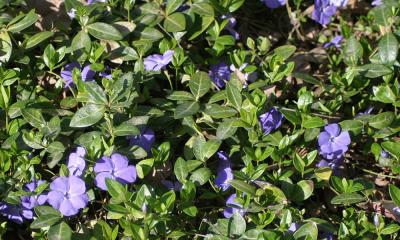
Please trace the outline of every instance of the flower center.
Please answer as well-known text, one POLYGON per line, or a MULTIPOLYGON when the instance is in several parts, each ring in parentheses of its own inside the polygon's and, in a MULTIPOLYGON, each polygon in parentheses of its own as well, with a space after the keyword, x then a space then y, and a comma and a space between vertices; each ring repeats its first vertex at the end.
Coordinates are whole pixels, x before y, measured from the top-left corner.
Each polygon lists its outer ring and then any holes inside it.
POLYGON ((334 137, 330 137, 329 140, 332 144, 333 143, 335 139, 334 137))

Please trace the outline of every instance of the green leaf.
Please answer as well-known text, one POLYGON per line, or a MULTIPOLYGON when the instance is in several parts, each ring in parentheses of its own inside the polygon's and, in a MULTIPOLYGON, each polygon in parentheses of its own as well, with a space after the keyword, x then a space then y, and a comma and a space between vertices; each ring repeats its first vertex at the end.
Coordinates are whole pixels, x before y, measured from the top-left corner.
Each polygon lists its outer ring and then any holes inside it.
POLYGON ((354 133, 356 135, 360 134, 362 130, 364 125, 363 122, 362 122, 358 120, 345 120, 341 122, 340 123, 341 129, 346 131, 350 131, 354 133))
POLYGON ((227 119, 220 123, 217 129, 216 134, 217 139, 221 140, 226 139, 234 135, 237 130, 237 127, 235 126, 234 125, 236 121, 235 119, 227 119))
POLYGON ((200 72, 195 73, 192 78, 189 82, 189 87, 197 102, 197 100, 198 100, 208 92, 212 85, 211 82, 211 80, 208 74, 205 72, 200 71, 200 72))
POLYGON ((292 45, 283 45, 285 46, 276 47, 278 48, 274 49, 274 54, 275 54, 281 58, 281 60, 285 60, 287 59, 295 53, 296 49, 296 47, 292 45))
POLYGON ((93 104, 86 104, 86 105, 79 109, 74 115, 71 120, 70 125, 71 127, 75 127, 79 128, 88 127, 96 123, 102 119, 105 111, 105 108, 101 106, 93 104))
POLYGON ((313 181, 309 180, 303 180, 295 184, 286 181, 282 181, 282 189, 285 193, 286 196, 293 201, 298 202, 299 202, 303 201, 307 199, 311 196, 314 189, 314 186, 313 181))
POLYGON ((197 186, 201 186, 208 182, 211 176, 211 170, 208 168, 204 167, 199 169, 198 169, 192 173, 191 177, 190 175, 190 180, 196 184, 197 186))
POLYGON ((193 152, 197 159, 204 162, 214 155, 217 150, 218 150, 221 143, 221 141, 213 139, 206 141, 202 136, 198 136, 195 140, 193 147, 193 152))
POLYGON ((238 190, 242 192, 247 193, 253 196, 256 192, 256 188, 254 186, 247 183, 243 181, 235 179, 231 180, 228 182, 232 185, 231 186, 238 190))
POLYGON ((25 49, 29 49, 36 46, 37 45, 49 38, 53 36, 55 34, 52 32, 48 31, 44 31, 35 34, 28 39, 25 46, 25 49))
POLYGON ((369 125, 370 126, 377 129, 382 129, 389 126, 393 121, 395 117, 394 113, 392 112, 384 112, 370 118, 369 125))
POLYGON ((385 228, 381 230, 381 234, 386 235, 390 235, 395 233, 399 231, 400 231, 400 226, 397 224, 390 224, 386 226, 385 227, 385 228))
POLYGON ((14 23, 15 22, 11 22, 11 26, 10 24, 7 28, 7 32, 18 33, 32 25, 39 19, 39 16, 36 14, 34 9, 33 9, 21 19, 18 21, 14 23))
POLYGON ((90 53, 91 47, 91 41, 89 36, 88 33, 83 30, 82 30, 72 39, 71 48, 71 49, 77 57, 77 58, 81 58, 80 57, 90 53))
POLYGON ((183 13, 177 12, 167 16, 166 17, 164 21, 164 27, 167 32, 180 32, 185 30, 186 26, 186 21, 185 16, 183 13))
POLYGON ((317 240, 318 238, 318 231, 317 224, 313 222, 309 222, 301 226, 293 235, 294 239, 297 240, 317 240))
POLYGON ((384 149, 388 152, 394 156, 398 159, 400 159, 400 142, 396 142, 386 141, 381 144, 384 149))
POLYGON ((200 106, 198 102, 192 102, 188 101, 186 102, 181 104, 177 106, 175 110, 174 117, 176 119, 183 118, 189 116, 191 116, 198 112, 200 110, 200 106))
POLYGON ((174 167, 174 173, 177 179, 182 183, 184 183, 188 175, 188 171, 187 167, 186 162, 183 158, 179 157, 176 161, 174 167))
POLYGON ((184 2, 186 0, 168 0, 167 3, 165 10, 166 15, 169 15, 179 8, 184 2))
POLYGON ((196 38, 206 30, 214 21, 214 17, 212 16, 208 16, 200 17, 196 15, 194 25, 193 23, 193 27, 190 28, 188 33, 189 39, 190 41, 196 38))
POLYGON ((207 104, 204 112, 209 115, 213 118, 219 119, 220 118, 228 118, 236 115, 237 113, 238 112, 234 109, 229 107, 223 106, 221 106, 217 104, 207 104))
POLYGON ((226 90, 227 98, 230 104, 234 107, 239 111, 240 111, 242 103, 242 100, 241 89, 240 89, 235 85, 232 82, 228 81, 226 85, 226 90))
POLYGON ((51 240, 70 240, 72 237, 72 231, 68 224, 67 224, 64 222, 63 222, 59 224, 51 227, 50 228, 48 231, 48 239, 51 240))
POLYGON ((200 2, 196 2, 192 5, 192 9, 193 11, 201 16, 208 16, 213 17, 214 15, 214 8, 209 4, 205 2, 202 2, 198 1, 200 2))
POLYGON ((43 205, 39 206, 36 206, 34 209, 35 212, 38 217, 42 216, 43 215, 59 215, 57 216, 61 217, 61 213, 57 210, 52 207, 43 205))
POLYGON ((61 220, 61 216, 57 214, 44 214, 46 215, 42 215, 33 221, 30 226, 31 229, 38 229, 54 225, 56 223, 60 220, 61 220))
POLYGON ((364 76, 368 78, 375 78, 391 74, 393 72, 392 69, 384 65, 378 64, 368 64, 360 66, 359 66, 355 69, 358 71, 364 76))
POLYGON ((86 27, 89 33, 94 37, 101 40, 122 40, 123 38, 122 34, 114 27, 111 25, 104 23, 100 22, 96 22, 88 25, 86 27))
POLYGON ((128 121, 121 123, 119 126, 114 129, 114 135, 117 136, 135 136, 140 134, 140 130, 131 122, 129 121, 128 121))
POLYGON ((400 189, 394 185, 392 184, 390 184, 389 187, 389 192, 390 196, 394 203, 398 206, 400 206, 400 189))
POLYGON ((10 58, 12 53, 12 43, 11 39, 9 35, 6 31, 1 31, 0 34, 0 62, 4 63, 9 61, 10 58))
POLYGON ((321 127, 325 125, 325 121, 322 118, 318 117, 310 117, 305 119, 304 118, 302 126, 305 128, 317 128, 321 127))
POLYGON ((353 36, 351 36, 347 41, 345 45, 343 53, 344 53, 344 62, 348 65, 353 66, 357 65, 357 64, 359 60, 363 55, 363 49, 361 45, 357 39, 353 36))
POLYGON ((26 108, 21 110, 22 115, 27 122, 34 127, 38 128, 39 129, 43 128, 46 124, 46 122, 40 110, 32 108, 26 108))
POLYGON ((85 88, 89 95, 89 101, 96 104, 106 104, 108 103, 106 95, 103 89, 95 82, 84 82, 84 84, 85 88))
POLYGON ((343 193, 341 194, 336 196, 331 199, 331 204, 336 204, 336 205, 340 204, 347 205, 358 203, 364 201, 365 201, 365 197, 357 193, 343 193))
POLYGON ((241 236, 246 230, 246 222, 242 216, 239 213, 235 212, 231 218, 229 218, 228 227, 228 232, 230 236, 241 236))
POLYGON ((167 100, 168 99, 176 101, 191 101, 195 100, 195 99, 191 93, 184 91, 174 91, 169 95, 167 96, 167 100))
POLYGON ((107 189, 107 192, 111 195, 113 199, 113 203, 117 204, 123 202, 127 201, 126 194, 127 196, 127 192, 125 188, 122 184, 115 180, 108 178, 106 178, 105 181, 107 189))
POLYGON ((151 170, 154 164, 154 159, 152 158, 148 158, 150 159, 146 159, 142 160, 136 164, 136 168, 137 176, 141 179, 143 179, 151 170))
POLYGON ((163 38, 164 36, 161 32, 154 28, 148 27, 146 27, 140 34, 140 39, 142 40, 153 41, 157 41, 163 38))
POLYGON ((379 55, 382 64, 393 65, 397 58, 398 52, 398 48, 399 48, 397 39, 396 38, 393 33, 386 33, 380 40, 378 46, 379 51, 379 55))
POLYGON ((386 85, 383 85, 379 86, 373 86, 374 100, 379 101, 385 103, 395 103, 396 101, 396 96, 395 94, 390 87, 391 86, 386 85))
POLYGON ((391 6, 384 4, 381 5, 376 7, 372 10, 375 22, 375 24, 380 25, 387 27, 389 27, 391 24, 391 18, 393 17, 392 8, 391 6))

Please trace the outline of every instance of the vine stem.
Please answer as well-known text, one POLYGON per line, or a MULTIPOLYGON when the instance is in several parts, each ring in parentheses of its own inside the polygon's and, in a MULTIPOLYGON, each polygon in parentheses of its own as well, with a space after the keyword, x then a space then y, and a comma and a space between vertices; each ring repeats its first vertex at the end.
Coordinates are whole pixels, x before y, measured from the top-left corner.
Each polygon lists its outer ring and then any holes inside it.
POLYGON ((378 173, 375 172, 367 169, 357 167, 361 170, 367 173, 369 173, 377 176, 390 178, 393 179, 398 179, 400 178, 395 176, 389 175, 378 173))

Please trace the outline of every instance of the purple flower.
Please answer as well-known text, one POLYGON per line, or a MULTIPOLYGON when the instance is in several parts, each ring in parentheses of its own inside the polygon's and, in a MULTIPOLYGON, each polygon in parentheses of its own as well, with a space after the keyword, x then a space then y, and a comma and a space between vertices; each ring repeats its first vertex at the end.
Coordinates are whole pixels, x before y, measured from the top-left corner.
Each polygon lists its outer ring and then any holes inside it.
POLYGON ((173 191, 179 192, 182 188, 183 185, 178 181, 174 182, 169 180, 162 180, 161 183, 166 187, 171 190, 175 190, 173 191))
POLYGON ((165 68, 172 60, 174 52, 173 50, 168 50, 162 55, 158 54, 154 54, 149 56, 144 59, 144 66, 147 71, 158 71, 165 68))
MULTIPOLYGON (((16 205, 8 204, 10 203, 0 202, 0 214, 3 216, 8 218, 9 220, 14 222, 18 224, 22 224, 24 219, 23 218, 23 211, 21 207, 16 205)), ((30 209, 29 211, 32 213, 32 212, 30 209)))
POLYGON ((331 22, 331 18, 334 14, 335 15, 337 7, 330 4, 329 0, 315 0, 314 9, 312 15, 312 19, 321 24, 321 25, 325 25, 330 23, 331 22))
POLYGON ((332 170, 333 175, 338 175, 339 173, 339 169, 340 167, 343 163, 343 157, 338 157, 338 158, 331 160, 327 160, 323 159, 315 165, 320 168, 323 167, 330 167, 332 170))
MULTIPOLYGON (((21 198, 21 203, 23 212, 22 213, 25 219, 32 219, 33 217, 33 213, 32 209, 37 206, 42 205, 47 201, 47 195, 45 194, 39 194, 41 195, 37 195, 23 196, 21 198)), ((45 183, 45 181, 41 180, 35 181, 37 180, 33 180, 32 182, 25 185, 24 190, 24 191, 33 193, 37 187, 45 183)))
POLYGON ((338 7, 343 7, 347 5, 348 0, 329 0, 331 6, 332 5, 338 7))
POLYGON ((136 168, 132 165, 128 165, 128 161, 127 157, 117 153, 113 153, 110 157, 104 156, 95 163, 94 167, 94 171, 96 174, 95 182, 96 186, 103 190, 107 190, 107 187, 104 179, 109 178, 115 180, 123 184, 131 183, 135 182, 136 178, 136 168))
POLYGON ((228 15, 224 15, 223 14, 222 19, 228 19, 228 21, 227 25, 223 28, 230 32, 231 35, 237 40, 241 39, 240 38, 240 36, 238 32, 234 29, 237 23, 236 19, 235 18, 228 15))
POLYGON ((84 158, 86 154, 86 150, 82 147, 77 147, 76 152, 71 153, 69 156, 68 164, 67 167, 69 170, 70 175, 79 176, 77 177, 81 176, 85 168, 86 164, 84 158))
POLYGON ((72 8, 73 9, 69 9, 71 10, 67 12, 67 15, 71 18, 69 19, 74 19, 76 16, 76 9, 72 8))
POLYGON ((231 194, 226 201, 226 203, 227 207, 224 209, 223 214, 225 218, 229 218, 236 212, 243 216, 246 211, 243 208, 243 206, 235 201, 236 195, 237 194, 231 194))
POLYGON ((229 68, 225 63, 222 62, 216 65, 212 65, 209 72, 209 75, 212 80, 216 85, 219 88, 223 88, 225 85, 225 81, 231 80, 230 79, 231 72, 229 68))
POLYGON ((221 191, 226 191, 230 186, 230 185, 229 181, 233 179, 233 175, 231 167, 231 163, 226 153, 222 151, 218 151, 220 152, 217 152, 219 159, 219 164, 217 172, 217 175, 215 179, 215 184, 223 190, 221 191))
POLYGON ((319 152, 325 159, 330 160, 337 159, 343 156, 348 149, 348 145, 351 143, 350 134, 346 131, 341 131, 340 126, 335 123, 324 126, 324 131, 320 133, 318 140, 319 148, 319 152))
POLYGON ((278 111, 276 107, 273 107, 267 112, 261 115, 260 115, 259 119, 263 130, 265 135, 267 135, 278 128, 279 128, 282 123, 283 117, 283 115, 278 111))
POLYGON ((286 0, 262 0, 267 7, 273 9, 283 6, 286 4, 286 0))
POLYGON ((370 106, 368 107, 367 108, 364 112, 359 112, 361 113, 356 114, 356 117, 364 115, 370 115, 374 108, 375 107, 370 106))
POLYGON ((66 88, 74 84, 73 82, 72 75, 74 69, 77 68, 81 70, 81 73, 82 81, 92 81, 95 75, 95 73, 94 71, 90 69, 90 65, 86 65, 82 70, 81 67, 79 63, 77 62, 72 62, 72 63, 65 65, 63 72, 62 70, 60 76, 64 79, 65 84, 65 88, 66 88))
POLYGON ((48 202, 53 208, 57 209, 65 216, 72 216, 78 214, 79 210, 85 208, 89 200, 86 190, 85 182, 81 179, 75 176, 71 176, 67 177, 63 176, 55 179, 50 185, 50 190, 51 190, 48 194, 48 202))
POLYGON ((149 154, 151 153, 151 148, 155 141, 155 134, 153 130, 151 129, 147 129, 144 131, 142 131, 140 135, 128 137, 129 142, 130 140, 130 145, 136 145, 142 148, 149 154))
POLYGON ((105 66, 105 70, 104 71, 99 73, 99 76, 103 78, 111 79, 112 77, 112 76, 111 72, 112 68, 108 66, 105 66))
POLYGON ((104 3, 108 0, 88 0, 87 3, 88 5, 98 2, 104 3))
POLYGON ((374 225, 377 227, 379 227, 380 224, 379 219, 379 215, 376 213, 375 212, 373 219, 374 225))
POLYGON ((296 231, 297 231, 297 230, 301 225, 298 223, 296 223, 292 222, 288 230, 288 232, 293 233, 296 231))
POLYGON ((372 1, 371 5, 374 6, 379 6, 383 4, 382 0, 375 0, 373 1, 372 1))
POLYGON ((340 49, 341 45, 341 41, 343 40, 343 36, 339 35, 337 36, 335 36, 332 40, 328 42, 323 45, 324 48, 328 48, 332 46, 334 46, 338 49, 340 49))
POLYGON ((390 158, 391 157, 389 153, 387 151, 383 150, 381 150, 380 155, 381 158, 390 158))

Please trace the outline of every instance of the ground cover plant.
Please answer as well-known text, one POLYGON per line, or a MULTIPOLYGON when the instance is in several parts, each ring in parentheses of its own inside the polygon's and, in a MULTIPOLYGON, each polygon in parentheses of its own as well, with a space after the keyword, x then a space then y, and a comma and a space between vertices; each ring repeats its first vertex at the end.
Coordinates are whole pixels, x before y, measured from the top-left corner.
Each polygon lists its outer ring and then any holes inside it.
POLYGON ((399 64, 398 60, 400 0, 153 0, 68 0, 62 1, 0 0, 0 239, 269 239, 398 239, 400 228, 400 167, 399 64))

